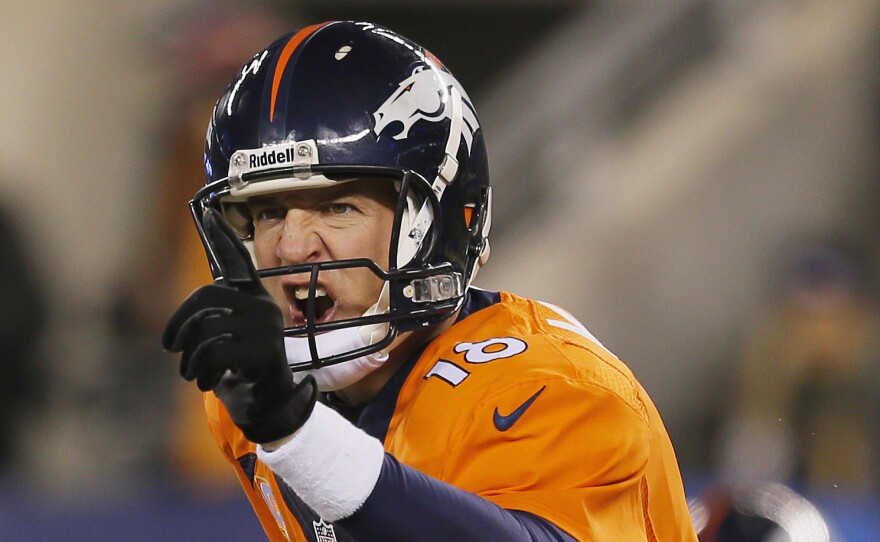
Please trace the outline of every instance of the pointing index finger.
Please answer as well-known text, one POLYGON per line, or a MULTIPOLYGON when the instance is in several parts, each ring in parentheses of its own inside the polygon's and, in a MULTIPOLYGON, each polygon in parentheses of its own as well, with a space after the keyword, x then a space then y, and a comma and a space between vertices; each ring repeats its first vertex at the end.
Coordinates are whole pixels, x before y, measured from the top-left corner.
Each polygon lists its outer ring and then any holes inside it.
POLYGON ((213 250, 222 273, 222 283, 226 286, 247 293, 260 294, 264 292, 263 288, 249 252, 228 223, 215 209, 207 209, 202 222, 204 232, 213 250))

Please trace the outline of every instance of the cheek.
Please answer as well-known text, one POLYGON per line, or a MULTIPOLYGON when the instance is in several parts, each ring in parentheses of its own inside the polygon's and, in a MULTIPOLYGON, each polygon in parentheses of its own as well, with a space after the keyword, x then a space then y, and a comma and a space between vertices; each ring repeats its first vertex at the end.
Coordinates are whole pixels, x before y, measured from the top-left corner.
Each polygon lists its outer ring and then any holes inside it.
POLYGON ((337 300, 340 304, 355 314, 359 315, 376 302, 383 287, 383 281, 370 271, 363 268, 345 270, 345 276, 336 284, 342 286, 341 296, 337 300))
POLYGON ((276 243, 265 235, 260 237, 255 237, 251 247, 252 252, 258 268, 263 268, 272 267, 277 258, 275 255, 275 247, 276 243))
POLYGON ((389 253, 391 220, 387 221, 376 221, 353 228, 331 234, 325 234, 323 238, 328 250, 329 259, 334 260, 340 259, 367 258, 375 262, 383 269, 387 268, 389 253))
POLYGON ((387 270, 389 259, 389 240, 382 238, 374 241, 372 259, 383 269, 387 270))
POLYGON ((391 235, 391 231, 393 224, 393 215, 386 217, 379 223, 372 240, 373 256, 374 261, 380 265, 383 269, 387 268, 389 258, 391 235))
POLYGON ((262 284, 273 300, 282 310, 283 319, 286 327, 292 325, 287 308, 288 302, 285 296, 281 283, 281 277, 270 277, 261 279, 262 284))
POLYGON ((286 302, 281 284, 281 277, 270 277, 261 279, 261 283, 273 299, 282 306, 286 302))

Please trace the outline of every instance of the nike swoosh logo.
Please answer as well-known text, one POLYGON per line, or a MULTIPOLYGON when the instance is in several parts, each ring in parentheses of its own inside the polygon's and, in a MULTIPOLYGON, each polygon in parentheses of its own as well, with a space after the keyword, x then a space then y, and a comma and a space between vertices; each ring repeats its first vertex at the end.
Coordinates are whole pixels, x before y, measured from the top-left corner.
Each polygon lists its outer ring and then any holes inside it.
POLYGON ((503 432, 509 430, 522 416, 544 390, 547 386, 544 386, 511 413, 507 415, 501 415, 496 407, 493 414, 493 421, 496 429, 503 432))

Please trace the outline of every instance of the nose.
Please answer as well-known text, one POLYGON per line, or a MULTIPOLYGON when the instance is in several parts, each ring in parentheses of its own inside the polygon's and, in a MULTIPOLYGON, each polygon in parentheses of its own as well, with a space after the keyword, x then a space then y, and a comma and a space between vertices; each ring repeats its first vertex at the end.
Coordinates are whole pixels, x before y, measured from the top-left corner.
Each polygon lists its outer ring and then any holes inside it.
POLYGON ((289 209, 286 214, 281 237, 276 247, 276 256, 287 265, 295 265, 322 261, 325 250, 325 246, 317 228, 317 221, 313 212, 301 209, 289 209))

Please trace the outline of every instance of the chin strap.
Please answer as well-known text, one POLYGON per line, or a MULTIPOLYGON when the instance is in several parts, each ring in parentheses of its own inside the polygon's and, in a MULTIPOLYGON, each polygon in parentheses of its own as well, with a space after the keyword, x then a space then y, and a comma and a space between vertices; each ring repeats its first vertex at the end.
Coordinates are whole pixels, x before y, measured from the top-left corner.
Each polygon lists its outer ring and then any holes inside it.
MULTIPOLYGON (((351 360, 315 369, 293 372, 294 382, 300 382, 308 373, 315 377, 319 391, 335 391, 350 386, 381 366, 389 357, 387 353, 380 351, 351 360)), ((353 327, 326 332, 315 336, 319 357, 323 358, 355 350, 367 346, 362 333, 363 328, 353 327)), ((288 363, 292 365, 312 361, 307 337, 286 337, 284 341, 288 363)), ((377 326, 363 326, 368 328, 377 327, 388 328, 385 324, 377 326)))

